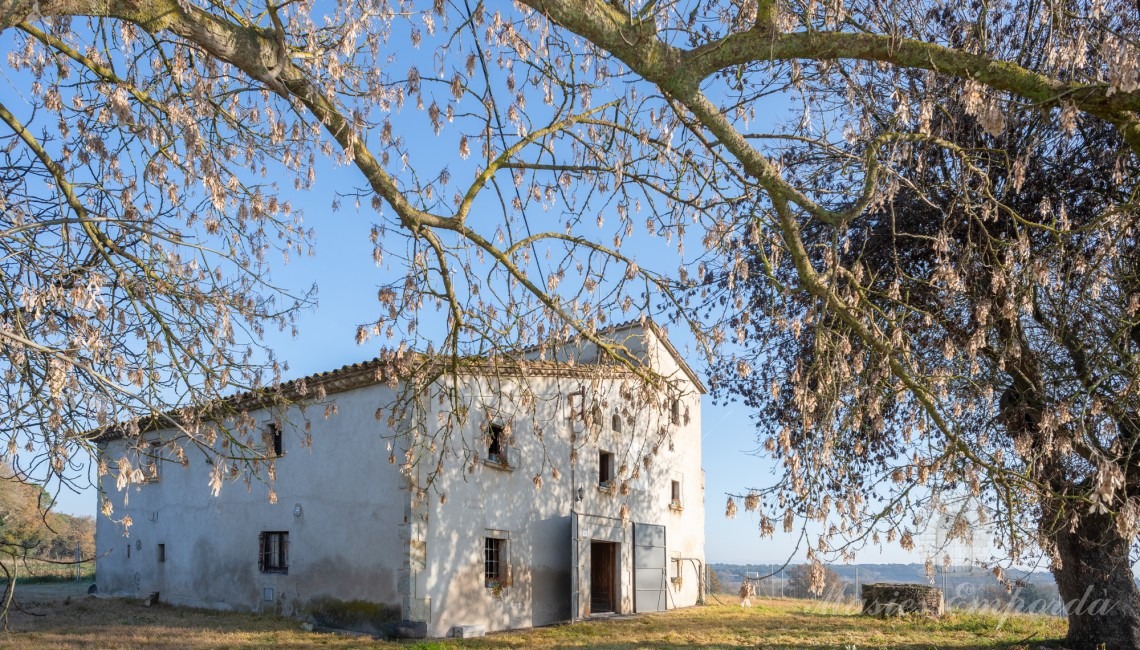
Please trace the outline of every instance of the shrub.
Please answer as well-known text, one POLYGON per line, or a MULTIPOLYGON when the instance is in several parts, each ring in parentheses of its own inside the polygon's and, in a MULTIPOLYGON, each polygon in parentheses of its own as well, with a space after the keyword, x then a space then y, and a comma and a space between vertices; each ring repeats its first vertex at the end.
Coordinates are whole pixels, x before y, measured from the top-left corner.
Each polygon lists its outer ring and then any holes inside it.
POLYGON ((360 600, 345 601, 329 597, 321 597, 311 600, 307 608, 308 614, 315 624, 323 627, 379 634, 387 632, 388 628, 400 620, 400 607, 360 600))

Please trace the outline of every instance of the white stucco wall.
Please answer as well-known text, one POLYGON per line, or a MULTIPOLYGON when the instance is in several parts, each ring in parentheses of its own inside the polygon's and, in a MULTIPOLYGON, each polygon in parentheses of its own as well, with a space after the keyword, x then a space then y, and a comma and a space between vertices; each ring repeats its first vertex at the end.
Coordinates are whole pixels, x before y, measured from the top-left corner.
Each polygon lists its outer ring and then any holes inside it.
MULTIPOLYGON (((454 625, 477 624, 492 630, 543 625, 571 618, 574 585, 579 589, 578 615, 589 614, 590 539, 619 543, 619 612, 634 612, 633 523, 666 526, 668 576, 667 608, 690 606, 698 600, 698 567, 704 563, 704 482, 701 468, 700 391, 654 336, 625 342, 678 383, 681 419, 674 423, 660 397, 631 394, 628 376, 546 368, 528 378, 494 382, 468 376, 459 380, 463 400, 472 406, 465 423, 431 451, 443 468, 428 491, 413 498, 397 465, 389 464, 385 422, 375 420, 376 408, 393 400, 394 390, 376 384, 332 395, 339 413, 325 420, 321 406, 310 406, 311 448, 305 448, 301 429, 285 428, 285 456, 275 462, 277 503, 270 504, 265 483, 227 483, 218 498, 209 494, 210 465, 190 449, 188 467, 165 462, 160 481, 118 492, 109 476, 102 487, 115 505, 114 519, 129 515, 134 522, 127 537, 119 525, 101 516, 97 525, 99 590, 131 596, 161 591, 163 602, 298 614, 312 598, 358 599, 400 607, 402 618, 426 623, 429 636, 445 636, 454 625), (483 561, 486 536, 507 538, 512 583, 498 598, 485 586, 483 561), (289 575, 258 572, 258 532, 289 531, 289 575), (484 462, 486 418, 512 423, 508 468, 484 462), (627 492, 599 490, 598 453, 612 452, 617 484, 627 483, 627 492), (567 396, 584 390, 588 404, 599 406, 600 423, 582 422, 580 404, 567 396), (682 483, 682 507, 670 507, 671 481, 682 483), (577 541, 571 533, 571 513, 580 515, 577 541), (614 411, 622 415, 622 431, 610 428, 614 411), (156 545, 165 544, 166 562, 157 562, 156 545), (265 600, 265 588, 273 589, 273 600, 265 600)), ((428 432, 438 433, 438 416, 453 407, 432 397, 424 421, 428 432)), ((424 460, 416 465, 416 477, 422 486, 436 461, 424 460)), ((105 455, 112 461, 122 455, 124 441, 109 442, 105 455)), ((254 416, 267 424, 273 415, 261 411, 254 416)), ((300 423, 294 410, 285 419, 300 423)))
POLYGON ((447 472, 435 481, 435 491, 418 509, 427 520, 423 569, 415 583, 430 636, 444 636, 455 625, 479 624, 493 630, 542 625, 571 618, 571 595, 577 579, 580 597, 579 616, 589 613, 590 540, 619 542, 620 612, 634 612, 632 523, 646 523, 666 526, 669 587, 665 602, 668 608, 694 605, 698 598, 698 568, 704 563, 704 485, 701 463, 699 391, 683 374, 668 353, 652 337, 642 351, 681 383, 681 420, 676 424, 658 405, 636 404, 621 396, 621 375, 599 380, 586 375, 538 376, 491 388, 473 378, 465 381, 465 395, 486 395, 461 429, 463 449, 485 451, 481 425, 488 416, 501 422, 513 418, 509 470, 484 462, 467 462, 464 471, 447 472), (484 585, 483 547, 486 536, 507 537, 513 584, 497 596, 484 585), (598 404, 603 411, 600 426, 589 427, 579 418, 571 421, 569 395, 585 387, 588 404, 598 404), (612 452, 619 483, 628 481, 628 494, 599 490, 598 452, 612 452), (534 395, 534 414, 518 417, 520 410, 509 397, 522 395, 524 385, 534 395), (610 429, 614 410, 632 415, 632 423, 624 419, 621 433, 610 429), (682 483, 682 507, 670 507, 672 480, 682 483), (572 540, 571 512, 580 513, 579 540, 572 540), (633 465, 640 465, 639 477, 633 478, 633 465), (622 506, 628 506, 628 517, 622 522, 622 506), (536 489, 535 476, 542 478, 542 486, 536 489), (579 486, 584 498, 575 500, 579 486))
MULTIPOLYGON (((162 600, 174 604, 297 613, 310 599, 324 595, 400 606, 398 579, 403 563, 400 535, 408 492, 395 466, 389 464, 382 423, 373 418, 377 405, 392 398, 391 388, 372 386, 332 396, 340 413, 326 420, 318 407, 309 407, 312 447, 303 446, 304 430, 287 426, 283 433, 284 456, 275 461, 277 503, 270 504, 266 483, 226 482, 219 496, 212 496, 208 484, 211 467, 202 454, 187 448, 188 466, 163 462, 160 481, 116 490, 113 477, 105 477, 102 487, 114 504, 114 519, 129 515, 134 524, 126 532, 119 524, 100 515, 97 524, 97 581, 101 592, 124 596, 160 591, 162 600), (258 572, 259 532, 287 530, 289 542, 288 575, 258 572), (165 545, 166 562, 158 563, 157 544, 165 545), (273 588, 273 600, 266 600, 265 588, 273 588)), ((126 443, 122 440, 107 443, 106 457, 118 459, 126 443)), ((271 422, 272 416, 263 411, 252 414, 260 422, 271 422)), ((293 422, 301 422, 295 409, 288 414, 293 422)))

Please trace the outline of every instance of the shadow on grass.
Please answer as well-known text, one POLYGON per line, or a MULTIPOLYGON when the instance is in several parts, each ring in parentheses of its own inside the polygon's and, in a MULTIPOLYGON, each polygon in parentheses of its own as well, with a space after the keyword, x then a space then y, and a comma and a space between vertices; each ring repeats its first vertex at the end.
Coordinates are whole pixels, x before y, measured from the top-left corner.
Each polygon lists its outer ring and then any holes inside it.
MULTIPOLYGON (((703 643, 679 642, 670 643, 653 640, 619 643, 562 643, 544 644, 540 646, 543 650, 569 650, 587 648, 598 650, 644 650, 648 648, 667 650, 681 650, 687 648, 720 649, 726 650, 768 648, 775 650, 847 650, 854 648, 861 650, 884 648, 895 650, 926 650, 939 649, 962 650, 1063 650, 1058 641, 1037 641, 1029 640, 981 644, 971 643, 951 645, 927 642, 854 644, 820 638, 814 643, 749 643, 729 644, 718 642, 703 643)), ((464 642, 459 644, 448 641, 426 641, 404 646, 410 650, 449 650, 453 648, 527 648, 540 647, 531 644, 507 641, 501 642, 464 642)))

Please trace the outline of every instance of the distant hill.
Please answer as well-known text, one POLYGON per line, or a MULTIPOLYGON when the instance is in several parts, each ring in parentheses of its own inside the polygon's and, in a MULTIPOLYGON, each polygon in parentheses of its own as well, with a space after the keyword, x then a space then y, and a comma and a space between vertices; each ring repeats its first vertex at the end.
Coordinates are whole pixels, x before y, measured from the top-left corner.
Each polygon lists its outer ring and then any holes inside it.
MULTIPOLYGON (((929 582, 924 564, 912 563, 908 564, 830 564, 826 565, 846 580, 853 583, 857 577, 860 584, 871 582, 921 583, 929 582)), ((725 583, 731 582, 739 585, 744 575, 753 578, 776 574, 774 578, 778 579, 782 564, 746 564, 714 563, 709 566, 716 570, 721 581, 725 583)), ((945 571, 947 585, 965 580, 975 582, 981 579, 987 579, 996 584, 996 580, 988 570, 976 567, 954 566, 945 571)), ((1054 581, 1052 575, 1045 571, 1040 571, 1024 576, 1018 574, 1013 577, 1037 584, 1051 585, 1054 581)), ((943 573, 942 567, 936 567, 935 582, 941 585, 943 573)))

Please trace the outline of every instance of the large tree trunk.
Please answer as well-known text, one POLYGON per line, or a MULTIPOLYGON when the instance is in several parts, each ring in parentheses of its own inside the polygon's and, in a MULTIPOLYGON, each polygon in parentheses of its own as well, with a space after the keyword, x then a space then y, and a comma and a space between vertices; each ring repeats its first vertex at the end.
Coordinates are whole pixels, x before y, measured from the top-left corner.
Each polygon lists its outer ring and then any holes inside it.
MULTIPOLYGON (((1066 503, 1064 497, 1075 485, 1061 458, 1055 457, 1046 462, 1033 464, 1037 480, 1052 487, 1052 493, 1041 496, 1043 533, 1053 540, 1061 563, 1051 569, 1068 615, 1069 629, 1065 646, 1071 650, 1140 650, 1140 595, 1133 576, 1130 558, 1131 542, 1121 536, 1111 515, 1106 513, 1081 512, 1074 526, 1065 512, 1074 503, 1066 503)), ((1040 369, 1032 355, 1018 355, 1012 359, 1013 380, 1000 399, 1001 416, 1011 441, 1024 434, 1041 441, 1039 425, 1044 402, 1040 369)), ((1010 334, 1025 342, 1025 335, 1019 330, 1010 334)), ((1019 349, 1029 348, 1023 343, 1019 349)))
POLYGON ((1140 650, 1140 593, 1136 586, 1129 557, 1130 544, 1120 536, 1112 519, 1108 515, 1088 513, 1082 516, 1075 530, 1065 526, 1052 533, 1062 564, 1052 570, 1062 599, 1067 605, 1069 627, 1066 645, 1072 650, 1140 650))

